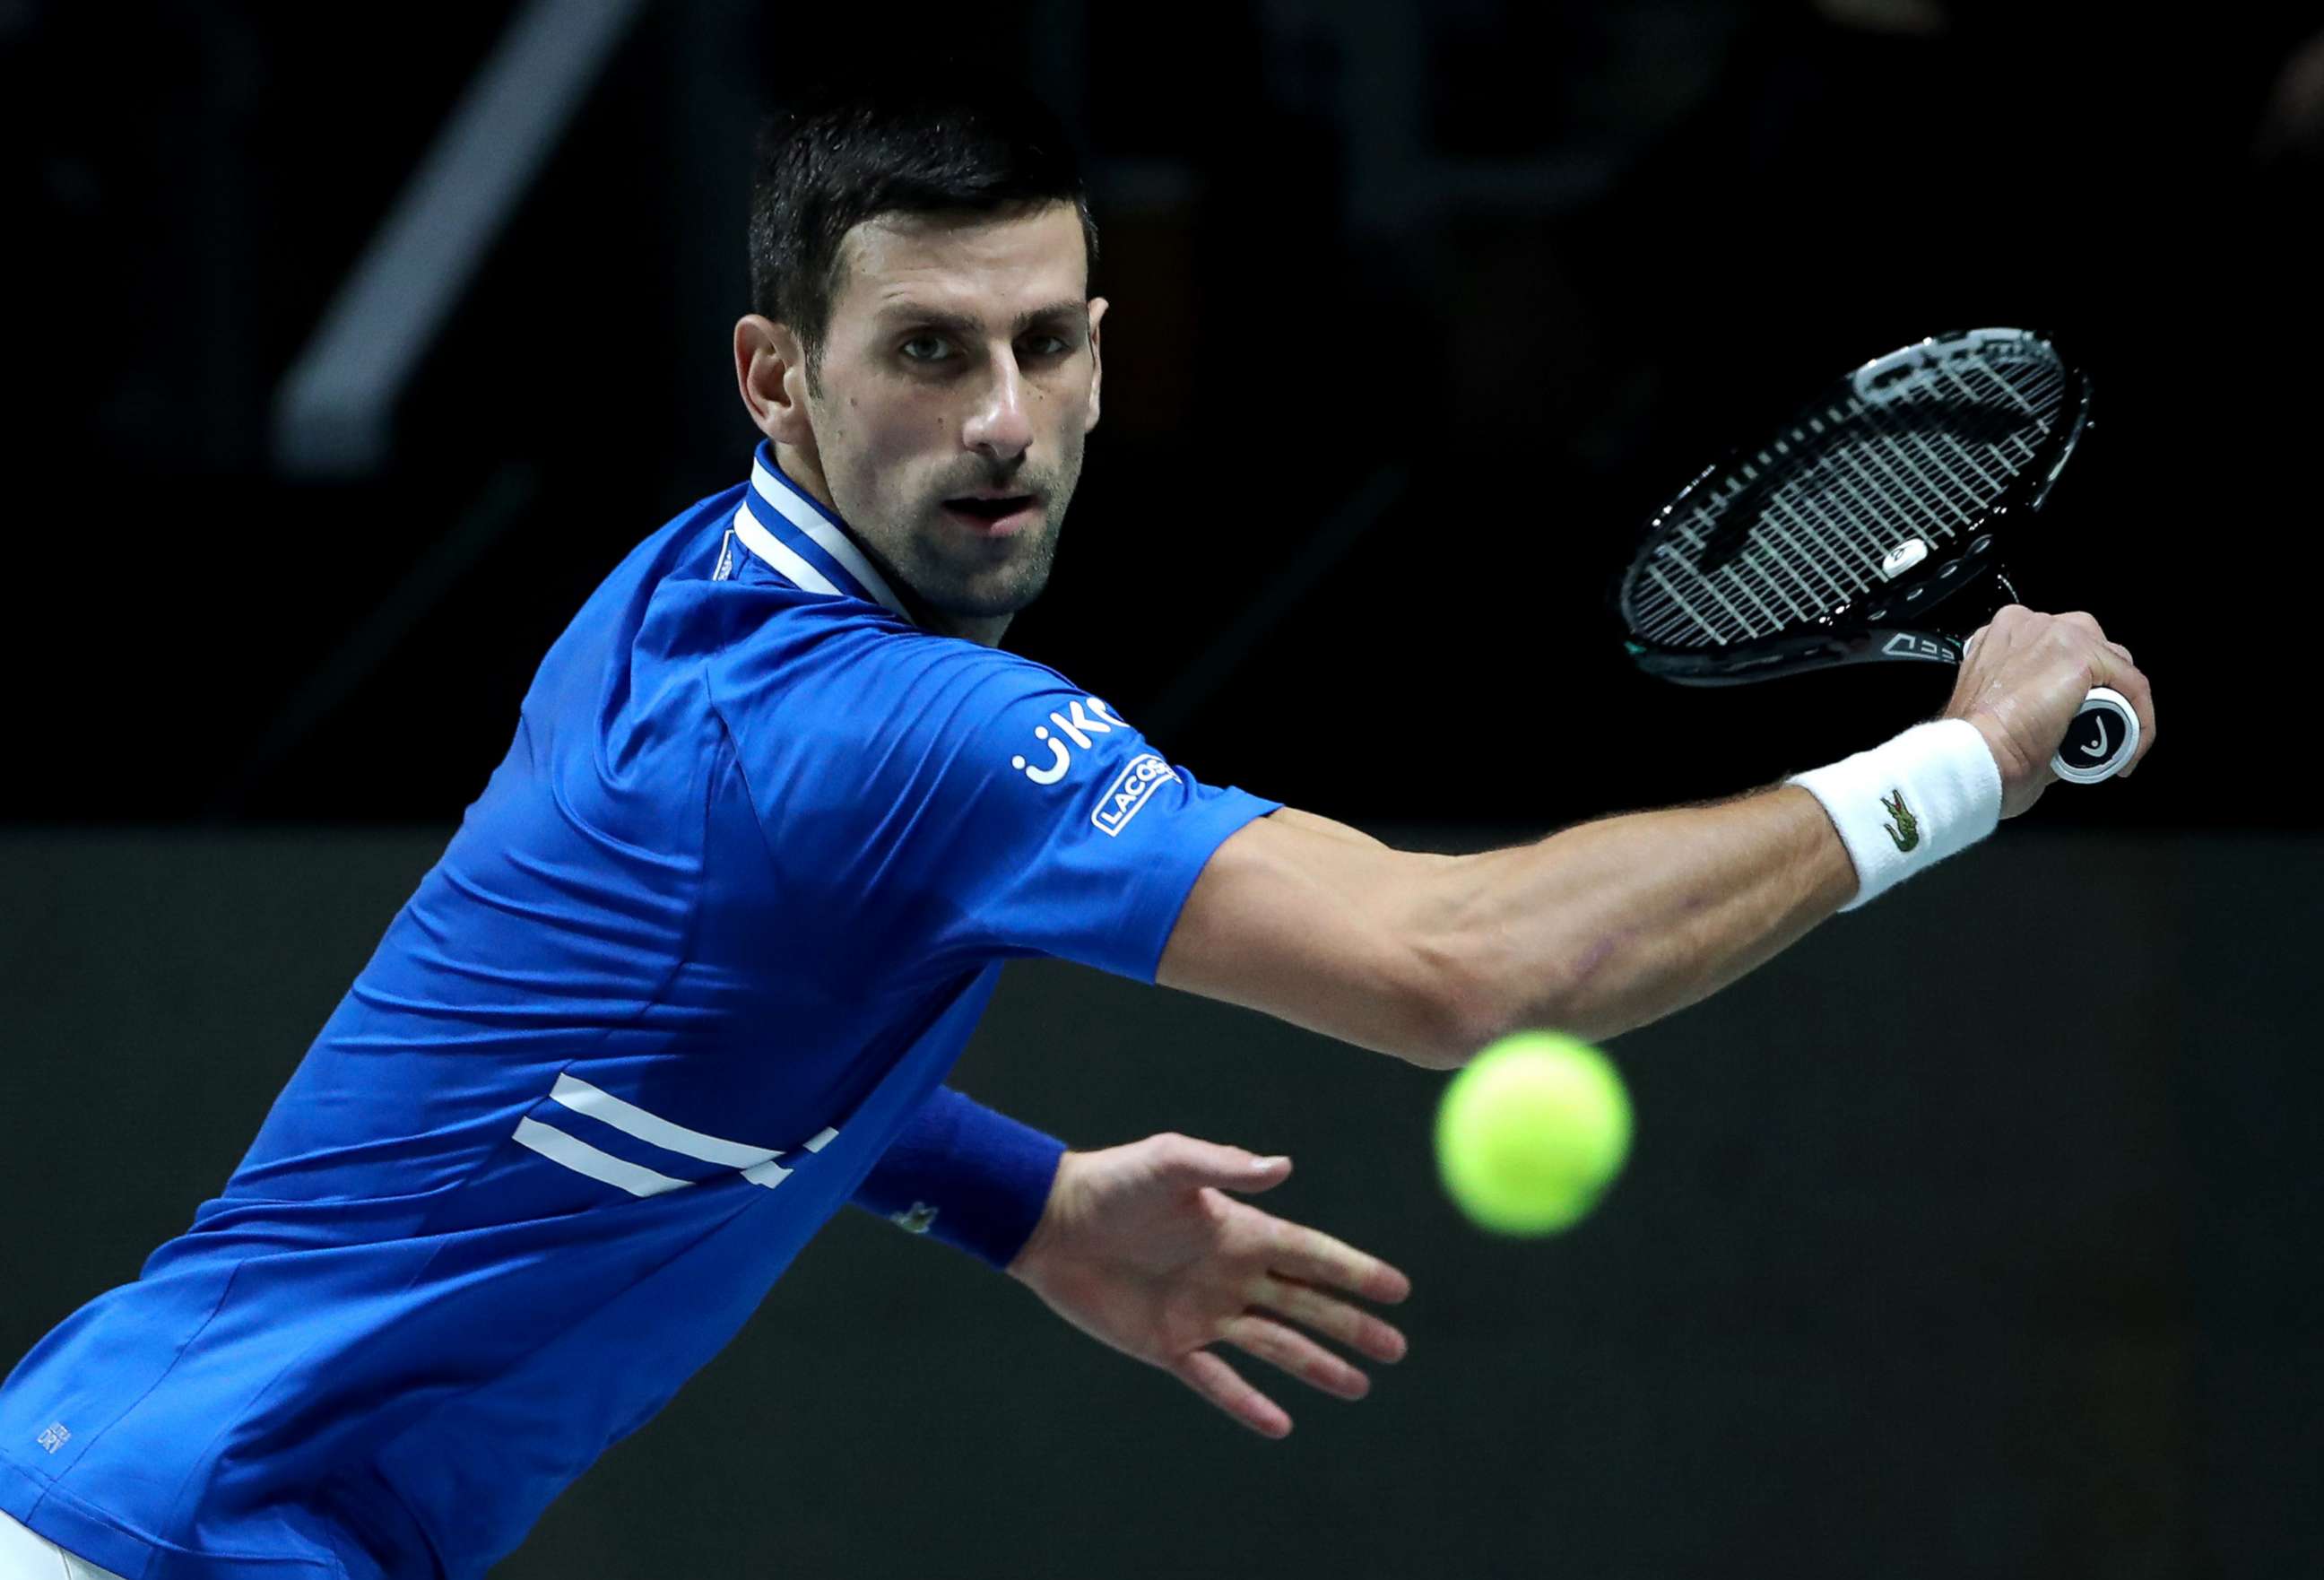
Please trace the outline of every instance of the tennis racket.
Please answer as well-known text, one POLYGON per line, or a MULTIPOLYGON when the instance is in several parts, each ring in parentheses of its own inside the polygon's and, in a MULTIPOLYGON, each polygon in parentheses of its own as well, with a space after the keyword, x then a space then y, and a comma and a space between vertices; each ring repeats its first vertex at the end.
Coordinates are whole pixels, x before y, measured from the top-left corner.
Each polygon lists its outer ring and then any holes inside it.
MULTIPOLYGON (((1629 654, 1645 672, 1694 686, 1746 683, 1840 665, 1884 661, 1961 663, 1967 637, 2018 594, 2003 569, 2005 547, 2029 529, 2089 423, 2090 383, 2045 336, 2018 328, 1982 328, 1926 339, 1873 360, 1834 382, 1759 448, 1738 452, 1702 472, 1653 517, 1615 595, 1629 654)), ((2090 690, 2050 765, 2061 780, 2086 784, 2109 778, 2135 755, 2141 733, 2126 698, 2103 686, 2090 690)))

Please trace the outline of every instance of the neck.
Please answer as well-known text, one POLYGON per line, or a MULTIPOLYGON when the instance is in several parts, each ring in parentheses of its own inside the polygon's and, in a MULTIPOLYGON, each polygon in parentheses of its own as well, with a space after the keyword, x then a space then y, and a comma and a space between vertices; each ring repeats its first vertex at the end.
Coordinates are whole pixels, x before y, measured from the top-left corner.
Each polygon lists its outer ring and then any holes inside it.
POLYGON ((923 622, 928 628, 990 648, 999 647, 1013 616, 1006 614, 983 618, 946 614, 941 612, 929 611, 923 622))
MULTIPOLYGON (((848 534, 881 569, 895 593, 924 629, 997 649, 1014 615, 976 616, 955 614, 929 605, 906 578, 851 527, 848 534)), ((788 478, 844 522, 845 517, 835 502, 816 455, 810 451, 776 441, 771 445, 778 463, 788 478)))

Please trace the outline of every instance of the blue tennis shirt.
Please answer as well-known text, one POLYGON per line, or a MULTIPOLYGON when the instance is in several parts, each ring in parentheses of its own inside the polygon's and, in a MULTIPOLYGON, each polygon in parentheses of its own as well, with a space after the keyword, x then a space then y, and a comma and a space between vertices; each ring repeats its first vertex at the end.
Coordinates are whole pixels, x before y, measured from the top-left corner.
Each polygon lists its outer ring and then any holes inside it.
POLYGON ((552 647, 528 693, 512 748, 290 1079, 232 1178, 128 1285, 99 1296, 48 1335, 0 1386, 0 1510, 128 1580, 359 1580, 483 1574, 607 1446, 637 1428, 732 1337, 804 1243, 851 1196, 954 1065, 1010 956, 1056 956, 1149 982, 1189 890, 1220 842, 1277 804, 1195 781, 1098 699, 1036 661, 921 630, 835 518, 783 475, 762 444, 749 483, 697 504, 629 554, 552 647))

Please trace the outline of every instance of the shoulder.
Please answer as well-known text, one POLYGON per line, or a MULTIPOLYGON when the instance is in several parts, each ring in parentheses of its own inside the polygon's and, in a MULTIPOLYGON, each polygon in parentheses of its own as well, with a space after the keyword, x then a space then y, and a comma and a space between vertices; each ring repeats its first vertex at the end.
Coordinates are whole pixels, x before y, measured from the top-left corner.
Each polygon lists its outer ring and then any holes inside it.
POLYGON ((1038 661, 890 622, 862 617, 838 622, 786 621, 789 632, 760 632, 724 658, 715 672, 709 696, 759 799, 798 808, 850 804, 862 815, 938 800, 964 808, 999 793, 1033 816, 1049 786, 1065 791, 1143 749, 1138 734, 1102 699, 1038 661))
POLYGON ((737 730, 777 723, 786 730, 859 740, 969 733, 1016 716, 1038 717, 1053 706, 1091 707, 1093 699, 1054 669, 1018 655, 921 631, 887 614, 824 600, 785 605, 715 654, 711 670, 713 700, 737 730))

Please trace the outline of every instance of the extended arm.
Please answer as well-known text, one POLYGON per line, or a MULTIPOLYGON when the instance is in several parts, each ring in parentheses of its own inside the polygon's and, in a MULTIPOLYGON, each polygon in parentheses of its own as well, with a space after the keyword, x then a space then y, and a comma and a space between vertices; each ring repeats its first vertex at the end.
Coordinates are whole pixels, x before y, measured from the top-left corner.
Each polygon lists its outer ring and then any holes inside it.
POLYGON ((1569 828, 1529 846, 1452 857, 1399 852, 1313 814, 1282 814, 1254 823, 1224 844, 1204 873, 1163 957, 1159 982, 1267 1011, 1319 1031, 1427 1066, 1451 1068, 1499 1033, 1524 1025, 1554 1026, 1597 1039, 1646 1022, 1702 999, 1787 947, 1850 898, 1858 880, 1845 848, 1815 797, 1788 786, 1715 806, 1636 813, 1569 828))
POLYGON ((2085 613, 2047 616, 2012 604, 1973 638, 1943 719, 1806 779, 1716 805, 1633 813, 1568 828, 1529 846, 1453 858, 1398 852, 1314 815, 1286 811, 1249 825, 1222 845, 1196 882, 1161 959, 1157 981, 1249 1007, 1422 1065, 1452 1068, 1495 1037, 1521 1026, 1545 1026, 1600 1039, 1648 1022, 1703 998, 1785 949, 1830 914, 2033 805, 2053 778, 2047 764, 2089 688, 2107 684, 2130 697, 2144 724, 2141 762, 2155 742, 2152 690, 2130 657, 2085 613), (1941 729, 1952 768, 1984 777, 1980 803, 1956 820, 1970 829, 1923 827, 1914 808, 1945 806, 1953 784, 1914 781, 1915 736, 1941 729))

